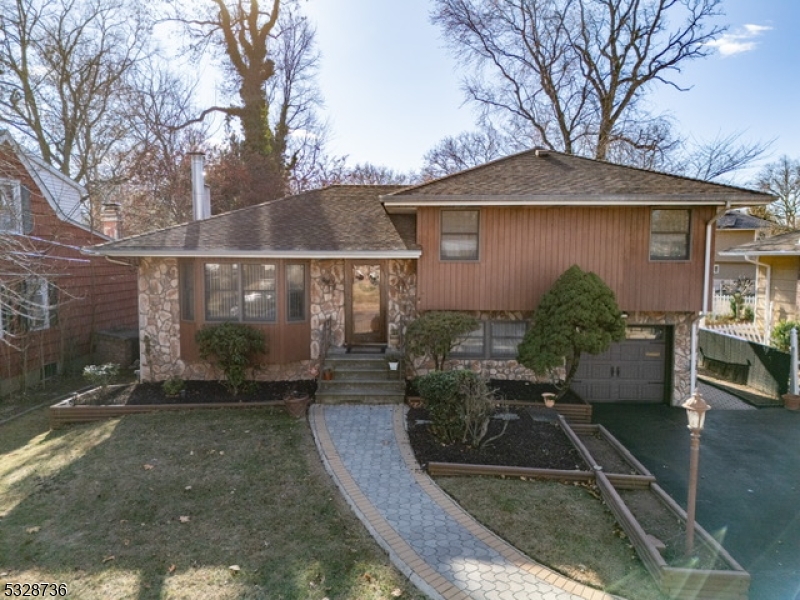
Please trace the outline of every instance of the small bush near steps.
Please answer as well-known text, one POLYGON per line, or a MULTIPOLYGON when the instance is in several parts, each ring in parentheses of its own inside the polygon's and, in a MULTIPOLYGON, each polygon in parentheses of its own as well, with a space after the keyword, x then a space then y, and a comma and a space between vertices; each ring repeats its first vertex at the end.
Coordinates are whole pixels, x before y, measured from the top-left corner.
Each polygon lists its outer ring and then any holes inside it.
POLYGON ((254 328, 243 324, 226 322, 219 325, 203 327, 196 335, 196 340, 201 358, 215 361, 222 370, 226 378, 225 384, 233 395, 237 395, 246 383, 247 370, 254 367, 256 358, 260 354, 264 354, 267 350, 266 338, 262 332, 254 328))

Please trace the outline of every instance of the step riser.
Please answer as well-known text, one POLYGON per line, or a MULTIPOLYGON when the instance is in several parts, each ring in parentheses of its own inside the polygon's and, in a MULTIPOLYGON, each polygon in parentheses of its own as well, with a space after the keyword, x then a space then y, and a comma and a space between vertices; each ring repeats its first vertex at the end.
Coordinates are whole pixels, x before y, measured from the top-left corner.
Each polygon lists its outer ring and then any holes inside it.
POLYGON ((378 360, 364 359, 331 359, 329 356, 325 361, 325 365, 333 368, 336 370, 343 369, 366 370, 377 370, 375 371, 389 370, 386 361, 382 359, 378 360))
POLYGON ((324 393, 329 391, 339 393, 369 394, 375 392, 391 392, 401 394, 405 392, 405 384, 397 381, 372 381, 366 382, 339 380, 340 381, 333 380, 331 381, 324 381, 319 383, 318 393, 320 392, 324 393))
POLYGON ((339 369, 334 371, 334 377, 333 381, 338 380, 359 381, 391 380, 398 381, 400 378, 397 371, 379 370, 347 370, 339 369))
POLYGON ((381 396, 365 394, 331 395, 321 394, 318 392, 315 398, 316 402, 322 404, 347 404, 351 403, 364 404, 402 404, 404 401, 404 395, 385 395, 381 396))

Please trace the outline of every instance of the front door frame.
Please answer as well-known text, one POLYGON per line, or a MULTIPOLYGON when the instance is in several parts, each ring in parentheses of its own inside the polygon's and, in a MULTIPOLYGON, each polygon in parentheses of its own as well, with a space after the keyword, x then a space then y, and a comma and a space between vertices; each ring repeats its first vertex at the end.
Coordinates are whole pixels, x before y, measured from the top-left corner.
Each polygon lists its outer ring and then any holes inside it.
POLYGON ((346 259, 345 265, 345 342, 347 346, 378 344, 383 345, 387 344, 387 297, 386 274, 386 264, 384 260, 372 260, 366 259, 362 260, 346 259), (367 334, 358 334, 354 333, 353 302, 352 291, 354 280, 354 265, 378 265, 380 270, 379 286, 380 300, 379 327, 378 331, 367 334))

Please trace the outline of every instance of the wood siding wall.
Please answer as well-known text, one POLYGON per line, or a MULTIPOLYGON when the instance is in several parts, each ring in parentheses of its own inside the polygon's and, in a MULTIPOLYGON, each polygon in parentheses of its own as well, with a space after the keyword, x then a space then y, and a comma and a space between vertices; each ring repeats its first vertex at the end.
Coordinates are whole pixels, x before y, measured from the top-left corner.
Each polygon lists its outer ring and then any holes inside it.
POLYGON ((48 259, 39 261, 41 274, 51 280, 60 288, 57 324, 51 328, 29 333, 21 344, 27 351, 16 350, 0 342, 0 377, 5 383, 25 372, 36 371, 47 365, 87 356, 92 352, 92 336, 95 331, 109 329, 136 329, 138 325, 136 275, 136 268, 112 263, 100 257, 91 257, 81 254, 80 247, 103 243, 106 239, 58 219, 35 182, 15 156, 5 147, 0 147, 0 177, 16 180, 29 189, 34 228, 30 235, 41 240, 24 242, 41 253, 47 253, 48 259))
MULTIPOLYGON (((310 318, 310 263, 306 261, 287 261, 268 259, 262 261, 213 259, 197 259, 192 261, 194 266, 195 294, 194 321, 180 320, 181 358, 189 363, 200 359, 195 340, 195 334, 205 323, 204 263, 268 263, 277 265, 276 276, 277 311, 275 323, 245 322, 266 334, 268 351, 264 362, 268 364, 283 364, 310 359, 310 341, 311 337, 310 318), (287 296, 285 268, 287 264, 304 264, 306 277, 306 319, 302 321, 287 321, 287 296)), ((207 324, 216 325, 220 321, 214 321, 207 324)))
POLYGON ((651 209, 646 207, 569 208, 489 207, 481 209, 480 228, 480 257, 478 261, 440 261, 439 254, 440 208, 418 208, 417 239, 422 248, 418 278, 418 309, 423 310, 533 310, 558 276, 573 264, 596 273, 615 291, 619 305, 624 311, 667 312, 693 312, 701 310, 702 298, 706 223, 714 214, 713 208, 692 209, 691 224, 690 259, 686 261, 650 261, 649 256, 650 222, 651 209))
POLYGON ((770 300, 772 307, 770 329, 782 320, 798 320, 798 281, 800 277, 800 269, 797 257, 762 257, 761 262, 769 264, 771 268, 770 277, 770 300))

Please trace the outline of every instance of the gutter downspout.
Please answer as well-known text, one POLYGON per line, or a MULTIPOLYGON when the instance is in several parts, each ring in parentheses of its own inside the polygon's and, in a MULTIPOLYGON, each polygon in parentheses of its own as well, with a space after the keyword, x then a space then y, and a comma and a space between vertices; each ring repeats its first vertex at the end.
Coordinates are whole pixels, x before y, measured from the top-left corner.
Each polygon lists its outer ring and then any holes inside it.
MULTIPOLYGON (((766 272, 765 293, 764 318, 764 336, 763 340, 765 345, 769 344, 770 340, 771 324, 772 316, 770 308, 771 300, 771 265, 759 261, 758 257, 753 258, 746 254, 742 257, 748 262, 757 266, 757 281, 758 279, 758 267, 764 267, 766 272)), ((756 289, 756 299, 758 296, 756 289)))
POLYGON ((692 322, 691 329, 690 385, 691 394, 697 394, 697 350, 699 325, 709 311, 710 301, 710 284, 712 253, 712 244, 713 228, 718 219, 722 216, 729 210, 731 205, 730 201, 726 201, 724 208, 720 209, 706 224, 705 252, 704 261, 704 273, 702 303, 701 310, 697 318, 692 322))

